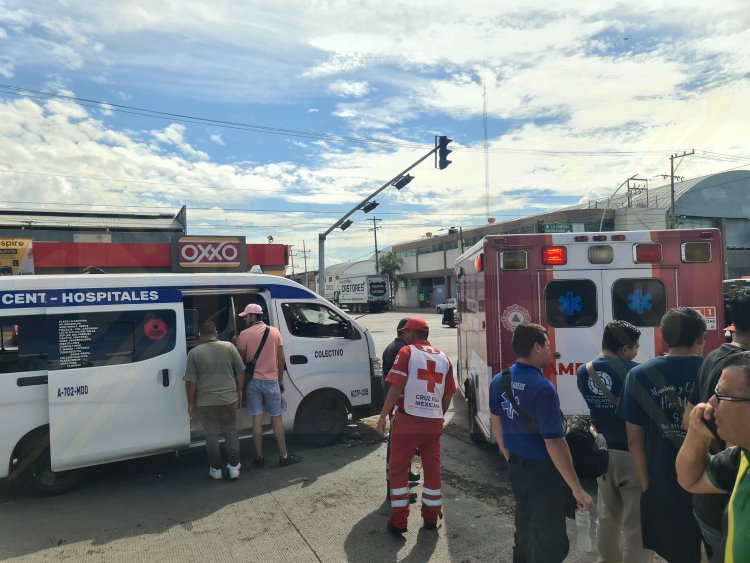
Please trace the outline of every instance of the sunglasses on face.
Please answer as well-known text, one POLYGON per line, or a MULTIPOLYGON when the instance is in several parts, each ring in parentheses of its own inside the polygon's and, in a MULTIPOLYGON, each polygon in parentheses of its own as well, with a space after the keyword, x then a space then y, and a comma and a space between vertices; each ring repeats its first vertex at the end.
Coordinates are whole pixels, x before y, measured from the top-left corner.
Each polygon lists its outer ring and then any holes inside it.
POLYGON ((720 393, 718 385, 717 385, 714 391, 714 394, 716 398, 717 403, 724 401, 727 402, 750 402, 750 398, 746 397, 739 397, 720 393))

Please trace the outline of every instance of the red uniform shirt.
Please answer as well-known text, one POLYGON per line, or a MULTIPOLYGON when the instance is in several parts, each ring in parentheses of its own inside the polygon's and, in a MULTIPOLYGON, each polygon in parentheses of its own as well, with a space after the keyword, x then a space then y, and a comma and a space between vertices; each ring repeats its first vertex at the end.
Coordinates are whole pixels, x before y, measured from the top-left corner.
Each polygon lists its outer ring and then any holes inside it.
MULTIPOLYGON (((390 371, 386 377, 386 382, 404 387, 408 378, 409 364, 411 357, 411 350, 410 346, 403 346, 399 352, 390 371)), ((456 391, 456 387, 450 362, 448 372, 445 376, 445 380, 444 395, 452 396, 456 391)), ((427 340, 414 342, 413 346, 421 350, 431 346, 427 340)), ((403 395, 397 400, 397 406, 400 410, 404 408, 403 395)))

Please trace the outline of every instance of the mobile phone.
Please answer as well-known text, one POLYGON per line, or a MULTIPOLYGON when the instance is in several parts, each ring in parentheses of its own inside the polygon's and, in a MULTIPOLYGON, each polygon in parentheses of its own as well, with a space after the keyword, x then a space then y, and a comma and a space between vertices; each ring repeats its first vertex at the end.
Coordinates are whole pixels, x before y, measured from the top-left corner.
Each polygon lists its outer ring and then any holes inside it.
POLYGON ((714 419, 708 420, 702 417, 700 418, 703 423, 709 430, 716 440, 720 440, 715 420, 714 419))

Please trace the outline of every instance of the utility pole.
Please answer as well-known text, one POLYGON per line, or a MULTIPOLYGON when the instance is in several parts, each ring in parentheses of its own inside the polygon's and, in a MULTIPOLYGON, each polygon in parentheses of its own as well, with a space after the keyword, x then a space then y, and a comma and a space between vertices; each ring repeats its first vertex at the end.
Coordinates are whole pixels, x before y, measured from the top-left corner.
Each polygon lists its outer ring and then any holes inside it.
POLYGON ((671 188, 670 192, 671 196, 670 217, 670 223, 669 228, 675 228, 676 221, 675 212, 675 168, 674 161, 676 158, 681 159, 686 156, 696 154, 694 149, 689 152, 685 151, 680 155, 674 154, 669 156, 671 168, 670 176, 671 188))
POLYGON ((376 223, 382 220, 375 217, 370 218, 372 219, 366 219, 373 222, 373 228, 367 230, 374 232, 375 259, 375 271, 376 275, 379 274, 378 250, 377 237, 377 230, 383 227, 378 227, 376 223))
POLYGON ((293 257, 294 259, 294 254, 292 251, 292 249, 294 245, 289 245, 289 255, 291 259, 292 277, 293 280, 294 274, 294 264, 293 257))
POLYGON ((304 262, 305 286, 309 288, 307 270, 307 255, 309 251, 307 251, 305 246, 305 242, 303 239, 303 252, 302 250, 304 262))

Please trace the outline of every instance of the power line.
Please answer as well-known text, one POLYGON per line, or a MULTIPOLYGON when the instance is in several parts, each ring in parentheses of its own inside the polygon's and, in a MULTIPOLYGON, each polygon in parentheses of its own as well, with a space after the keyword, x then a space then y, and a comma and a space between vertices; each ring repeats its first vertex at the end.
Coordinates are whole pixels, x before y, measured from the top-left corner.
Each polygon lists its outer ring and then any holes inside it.
MULTIPOLYGON (((427 147, 422 143, 414 143, 359 137, 275 127, 166 112, 110 102, 79 97, 4 84, 0 84, 0 93, 16 96, 59 101, 64 103, 75 104, 98 110, 106 110, 158 119, 223 128, 249 131, 270 134, 367 145, 422 149, 427 147)), ((609 151, 539 149, 535 148, 508 148, 487 149, 493 154, 521 154, 555 156, 584 157, 642 155, 662 155, 666 150, 634 151, 613 150, 609 151)), ((485 153, 485 148, 460 147, 453 150, 485 153)))

